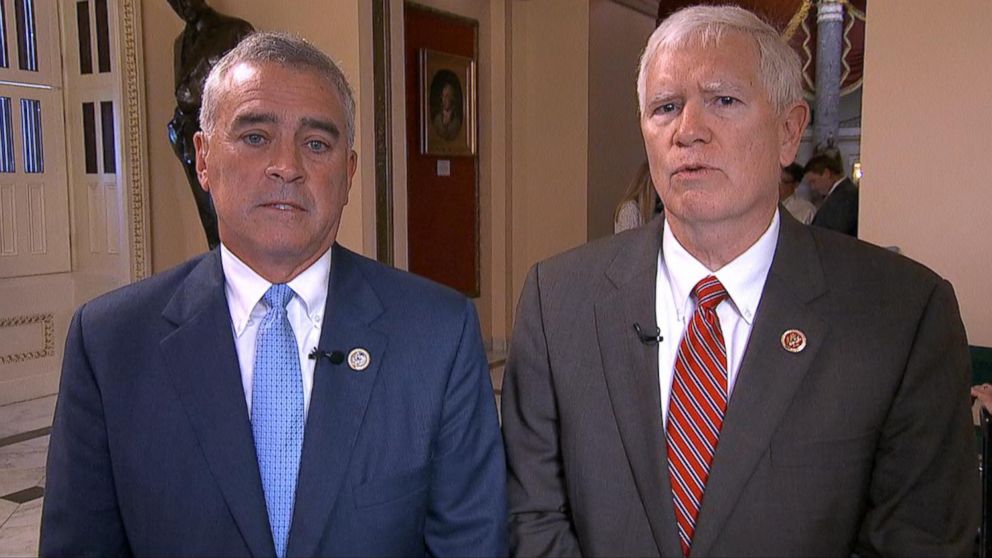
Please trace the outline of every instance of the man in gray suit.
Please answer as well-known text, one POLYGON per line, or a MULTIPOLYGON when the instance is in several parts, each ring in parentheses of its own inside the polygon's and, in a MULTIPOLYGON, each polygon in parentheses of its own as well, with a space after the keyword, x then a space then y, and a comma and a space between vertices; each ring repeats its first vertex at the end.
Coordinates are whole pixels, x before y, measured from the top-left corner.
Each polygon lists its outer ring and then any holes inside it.
POLYGON ((672 15, 651 35, 637 76, 642 127, 653 178, 666 212, 644 227, 590 244, 536 265, 529 274, 519 304, 503 391, 504 437, 508 456, 512 554, 516 555, 687 556, 968 555, 977 530, 978 490, 975 447, 968 410, 969 362, 964 330, 951 284, 917 263, 834 232, 803 226, 777 206, 780 167, 793 161, 810 113, 800 86, 800 62, 772 27, 737 7, 692 7, 672 15))

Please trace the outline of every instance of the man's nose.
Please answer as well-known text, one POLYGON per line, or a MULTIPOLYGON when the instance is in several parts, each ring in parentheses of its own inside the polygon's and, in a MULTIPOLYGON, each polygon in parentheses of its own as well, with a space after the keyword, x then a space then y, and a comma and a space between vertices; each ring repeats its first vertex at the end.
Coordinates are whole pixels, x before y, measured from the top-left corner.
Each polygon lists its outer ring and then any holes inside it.
POLYGON ((300 150, 292 141, 276 141, 270 153, 272 158, 266 170, 266 176, 280 181, 286 183, 294 182, 300 180, 303 176, 303 169, 300 150))
POLYGON ((683 107, 681 112, 678 117, 677 126, 675 133, 675 142, 682 146, 689 146, 696 142, 701 142, 705 143, 710 141, 710 130, 708 126, 705 109, 700 102, 694 101, 687 101, 683 107))

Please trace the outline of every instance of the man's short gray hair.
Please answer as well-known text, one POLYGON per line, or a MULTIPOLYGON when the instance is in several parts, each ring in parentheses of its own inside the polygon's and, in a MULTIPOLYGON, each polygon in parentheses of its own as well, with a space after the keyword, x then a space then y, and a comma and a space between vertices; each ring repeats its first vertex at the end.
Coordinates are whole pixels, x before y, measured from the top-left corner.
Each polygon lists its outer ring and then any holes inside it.
POLYGON ((352 91, 346 77, 334 61, 318 49, 301 38, 286 33, 266 32, 256 32, 243 39, 238 45, 219 60, 211 70, 204 85, 200 118, 201 128, 209 135, 213 132, 223 80, 230 70, 241 63, 274 63, 284 67, 312 72, 329 83, 341 98, 346 118, 345 133, 349 148, 353 148, 355 131, 355 103, 352 91))
POLYGON ((675 49, 696 44, 718 44, 727 32, 741 33, 754 39, 758 51, 759 65, 759 77, 769 96, 769 100, 778 112, 803 99, 801 76, 801 64, 799 56, 782 38, 776 29, 748 10, 735 6, 699 6, 686 7, 673 13, 660 24, 650 37, 641 58, 637 80, 638 107, 643 115, 645 110, 646 73, 662 49, 675 49))

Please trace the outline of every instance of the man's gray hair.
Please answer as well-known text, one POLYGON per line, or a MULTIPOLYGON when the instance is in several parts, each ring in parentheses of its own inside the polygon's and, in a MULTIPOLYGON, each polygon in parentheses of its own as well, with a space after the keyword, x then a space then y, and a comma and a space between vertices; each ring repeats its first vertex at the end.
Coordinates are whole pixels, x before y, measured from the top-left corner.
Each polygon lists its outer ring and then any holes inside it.
POLYGON ((643 115, 646 108, 646 73, 657 56, 663 49, 675 49, 691 45, 703 45, 719 43, 726 33, 741 33, 754 39, 758 51, 759 65, 759 77, 769 96, 769 100, 778 112, 803 99, 801 76, 801 64, 799 56, 782 38, 776 29, 748 10, 735 6, 700 6, 686 7, 673 13, 660 24, 650 37, 640 60, 637 82, 639 109, 643 115))
POLYGON ((328 82, 341 98, 346 118, 345 133, 349 148, 353 148, 355 131, 355 103, 352 91, 346 77, 334 61, 318 49, 301 38, 286 33, 266 32, 256 32, 243 39, 238 45, 219 60, 209 73, 204 85, 200 118, 201 127, 209 136, 213 132, 223 80, 230 70, 241 63, 274 63, 287 68, 311 71, 328 82))

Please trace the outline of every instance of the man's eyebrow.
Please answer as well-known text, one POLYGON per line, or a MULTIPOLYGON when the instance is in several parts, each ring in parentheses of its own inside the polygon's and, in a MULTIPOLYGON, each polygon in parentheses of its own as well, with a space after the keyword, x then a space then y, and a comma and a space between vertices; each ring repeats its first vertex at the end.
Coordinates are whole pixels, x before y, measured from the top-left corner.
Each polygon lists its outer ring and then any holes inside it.
POLYGON ((232 124, 232 128, 240 128, 257 124, 271 124, 276 123, 277 120, 275 115, 271 113, 246 112, 237 115, 232 124))
POLYGON ((321 130, 331 135, 336 139, 340 137, 341 133, 338 127, 333 122, 325 120, 309 117, 303 117, 300 122, 302 128, 321 130))
POLYGON ((655 93, 648 98, 646 102, 648 106, 658 103, 665 102, 669 102, 679 95, 673 90, 663 90, 655 93))
POLYGON ((724 91, 739 92, 744 88, 740 84, 734 81, 725 81, 714 81, 702 83, 699 88, 704 92, 709 93, 724 91))

